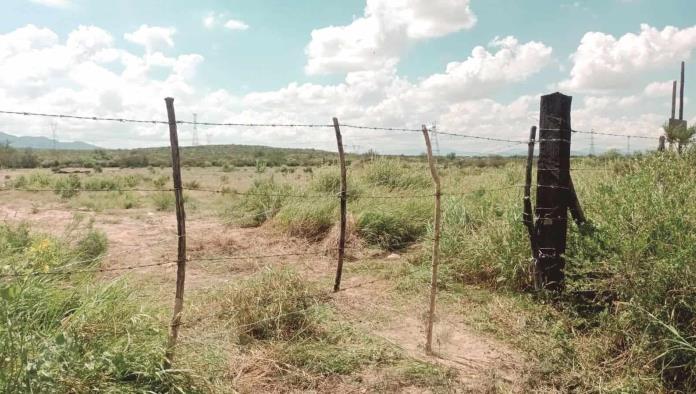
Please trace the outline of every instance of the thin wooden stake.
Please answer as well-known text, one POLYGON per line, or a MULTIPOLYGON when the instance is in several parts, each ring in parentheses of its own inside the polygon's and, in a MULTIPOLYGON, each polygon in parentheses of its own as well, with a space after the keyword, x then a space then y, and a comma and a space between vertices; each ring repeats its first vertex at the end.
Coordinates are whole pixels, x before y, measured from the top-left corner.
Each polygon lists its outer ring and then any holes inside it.
POLYGON ((334 286, 333 291, 337 293, 340 289, 342 271, 345 251, 345 247, 347 220, 346 216, 347 204, 347 181, 345 157, 340 129, 338 119, 334 117, 333 122, 336 136, 341 174, 340 175, 340 231, 338 249, 338 259, 334 286))
POLYGON ((528 231, 528 235, 532 252, 532 256, 535 260, 537 257, 537 249, 535 240, 534 227, 531 198, 531 192, 532 172, 534 153, 535 142, 537 127, 535 126, 531 126, 528 145, 528 153, 526 167, 524 192, 523 209, 523 221, 528 231))
POLYGON ((573 218, 578 226, 579 226, 587 222, 585 215, 574 187, 573 181, 571 176, 569 180, 570 195, 569 204, 569 210, 573 218))
POLYGON ((441 219, 441 192, 440 179, 437 172, 435 159, 432 154, 432 149, 428 131, 424 124, 422 128, 427 150, 428 161, 435 188, 435 209, 434 214, 435 218, 432 257, 432 266, 430 291, 429 308, 427 319, 426 345, 425 349, 427 354, 432 354, 432 334, 436 300, 437 288, 437 282, 439 259, 439 250, 441 219))
POLYGON ((173 102, 174 98, 165 98, 168 117, 170 136, 172 163, 173 181, 177 222, 178 245, 177 274, 175 300, 164 364, 165 369, 171 368, 173 360, 175 347, 177 342, 179 327, 181 323, 181 317, 183 309, 185 276, 186 266, 186 236, 184 202, 182 188, 177 128, 176 120, 173 102))

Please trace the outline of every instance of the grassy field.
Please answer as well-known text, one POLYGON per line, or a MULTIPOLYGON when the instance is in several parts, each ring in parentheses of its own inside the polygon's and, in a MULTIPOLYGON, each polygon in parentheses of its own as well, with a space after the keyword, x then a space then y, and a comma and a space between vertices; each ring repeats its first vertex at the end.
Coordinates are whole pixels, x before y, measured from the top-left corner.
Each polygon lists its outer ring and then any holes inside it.
POLYGON ((590 223, 580 228, 570 224, 566 290, 560 297, 532 291, 529 243, 521 221, 523 162, 517 158, 440 159, 439 168, 443 181, 442 269, 436 326, 436 358, 423 355, 423 319, 427 304, 432 228, 432 185, 423 157, 350 157, 348 249, 343 291, 331 294, 337 238, 339 176, 334 156, 319 152, 300 152, 265 161, 274 153, 249 153, 249 162, 211 161, 204 167, 189 166, 206 156, 197 154, 183 171, 187 214, 189 266, 183 331, 173 370, 162 370, 161 363, 173 298, 175 270, 170 264, 129 271, 129 266, 171 261, 176 254, 174 202, 171 187, 171 170, 153 152, 137 151, 150 158, 142 168, 99 168, 89 174, 55 174, 49 169, 1 169, 4 224, 0 227, 0 273, 20 276, 0 278, 0 386, 7 392, 287 392, 307 390, 321 392, 693 392, 696 388, 696 183, 696 152, 572 159, 573 180, 590 223), (58 270, 87 271, 68 275, 20 275, 58 270))

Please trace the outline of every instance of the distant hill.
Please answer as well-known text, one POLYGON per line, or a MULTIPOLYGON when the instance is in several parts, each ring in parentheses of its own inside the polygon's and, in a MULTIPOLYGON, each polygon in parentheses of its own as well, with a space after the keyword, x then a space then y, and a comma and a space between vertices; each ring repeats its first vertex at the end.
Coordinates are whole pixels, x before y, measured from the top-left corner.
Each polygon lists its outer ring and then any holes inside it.
MULTIPOLYGON (((0 144, 4 145, 8 141, 10 146, 14 148, 50 149, 54 149, 54 144, 53 140, 45 137, 16 136, 0 132, 0 144)), ((66 150, 91 150, 99 148, 97 146, 83 142, 78 141, 70 142, 58 141, 55 145, 55 149, 66 150)))

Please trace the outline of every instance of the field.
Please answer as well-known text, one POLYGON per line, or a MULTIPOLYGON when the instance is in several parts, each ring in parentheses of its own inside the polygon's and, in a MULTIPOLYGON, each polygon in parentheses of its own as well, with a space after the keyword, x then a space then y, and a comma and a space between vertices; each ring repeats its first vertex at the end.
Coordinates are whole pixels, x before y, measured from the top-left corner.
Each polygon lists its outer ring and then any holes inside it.
POLYGON ((183 150, 188 259, 183 323, 172 369, 161 369, 174 295, 177 243, 173 193, 170 172, 164 153, 81 152, 72 163, 86 166, 85 157, 104 158, 89 165, 91 173, 58 174, 44 156, 45 168, 2 169, 0 244, 0 386, 4 392, 333 392, 693 392, 696 388, 696 193, 696 152, 572 158, 573 181, 590 224, 570 225, 566 291, 560 297, 532 290, 529 241, 521 221, 524 162, 518 158, 439 158, 443 186, 442 262, 435 327, 435 356, 424 355, 424 320, 429 292, 433 201, 431 180, 423 157, 350 156, 347 255, 341 292, 331 293, 336 261, 339 177, 334 158, 325 152, 247 151, 244 161, 225 160, 225 148, 216 154, 183 150), (122 157, 148 157, 127 163, 122 157))

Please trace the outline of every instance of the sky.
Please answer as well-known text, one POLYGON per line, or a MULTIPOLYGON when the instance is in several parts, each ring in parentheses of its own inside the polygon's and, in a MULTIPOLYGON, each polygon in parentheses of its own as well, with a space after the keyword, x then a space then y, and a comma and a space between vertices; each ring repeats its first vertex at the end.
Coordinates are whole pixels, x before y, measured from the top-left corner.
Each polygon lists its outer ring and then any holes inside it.
MULTIPOLYGON (((678 79, 680 61, 686 61, 685 117, 692 125, 696 120, 696 110, 688 104, 696 75, 696 8, 691 0, 393 0, 197 1, 5 0, 0 25, 0 110, 143 119, 167 120, 163 97, 174 96, 177 119, 219 123, 331 123, 332 116, 347 124, 411 128, 436 124, 441 131, 518 140, 527 138, 529 127, 537 123, 540 96, 557 91, 573 96, 572 128, 656 137, 647 140, 594 136, 595 151, 655 149, 662 124, 670 117, 672 80, 678 79)), ((15 135, 50 136, 54 126, 59 140, 80 140, 111 149, 168 145, 167 125, 106 123, 0 115, 0 131, 15 135)), ((199 127, 200 144, 250 144, 335 150, 335 137, 331 128, 199 127)), ((343 129, 347 151, 375 150, 381 153, 423 153, 422 136, 387 131, 343 129)), ((437 148, 441 154, 507 154, 523 152, 525 146, 464 139, 439 134, 437 148)), ((574 133, 572 150, 581 153, 589 151, 590 135, 574 133)), ((192 126, 182 125, 179 130, 181 143, 192 144, 192 126)))

